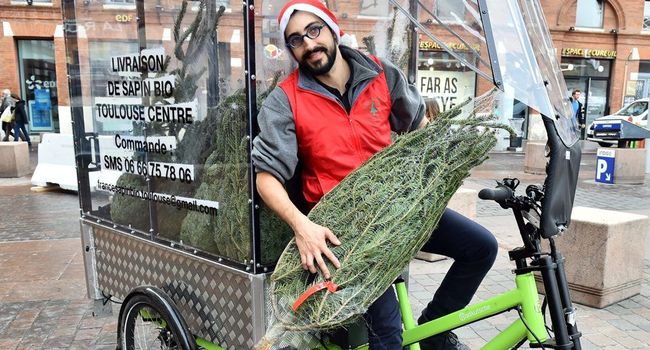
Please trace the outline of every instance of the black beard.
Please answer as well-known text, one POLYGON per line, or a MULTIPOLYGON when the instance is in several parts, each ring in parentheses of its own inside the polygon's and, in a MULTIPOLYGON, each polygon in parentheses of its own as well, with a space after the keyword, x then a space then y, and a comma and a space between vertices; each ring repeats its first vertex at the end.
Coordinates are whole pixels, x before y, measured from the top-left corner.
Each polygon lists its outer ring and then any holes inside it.
POLYGON ((330 52, 324 47, 318 47, 313 50, 305 53, 302 59, 299 63, 300 68, 310 74, 314 76, 318 76, 329 72, 333 66, 335 62, 336 58, 336 51, 330 52), (315 68, 306 63, 307 57, 315 52, 322 52, 327 56, 327 61, 324 65, 315 68))

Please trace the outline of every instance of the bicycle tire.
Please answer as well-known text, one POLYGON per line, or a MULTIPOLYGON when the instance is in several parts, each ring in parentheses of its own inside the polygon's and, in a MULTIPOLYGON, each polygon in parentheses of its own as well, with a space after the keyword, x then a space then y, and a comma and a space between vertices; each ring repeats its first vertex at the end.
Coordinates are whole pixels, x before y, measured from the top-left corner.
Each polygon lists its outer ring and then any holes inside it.
POLYGON ((153 349, 186 350, 180 344, 179 340, 183 331, 183 326, 174 320, 179 318, 171 315, 161 303, 154 299, 144 294, 138 294, 129 299, 125 307, 119 322, 120 334, 119 345, 122 350, 144 350, 153 349))

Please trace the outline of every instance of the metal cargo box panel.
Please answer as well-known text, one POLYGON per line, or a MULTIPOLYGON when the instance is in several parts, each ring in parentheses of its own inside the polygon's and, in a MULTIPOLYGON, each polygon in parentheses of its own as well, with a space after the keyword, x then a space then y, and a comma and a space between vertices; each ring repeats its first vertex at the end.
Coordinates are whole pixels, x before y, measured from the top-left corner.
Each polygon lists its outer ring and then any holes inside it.
POLYGON ((265 320, 264 290, 265 276, 244 273, 213 261, 208 260, 144 239, 102 226, 87 222, 92 225, 96 255, 96 267, 99 289, 118 298, 123 298, 134 288, 141 285, 151 285, 164 289, 174 301, 194 334, 228 348, 247 350, 252 349, 256 341, 263 336, 265 320))

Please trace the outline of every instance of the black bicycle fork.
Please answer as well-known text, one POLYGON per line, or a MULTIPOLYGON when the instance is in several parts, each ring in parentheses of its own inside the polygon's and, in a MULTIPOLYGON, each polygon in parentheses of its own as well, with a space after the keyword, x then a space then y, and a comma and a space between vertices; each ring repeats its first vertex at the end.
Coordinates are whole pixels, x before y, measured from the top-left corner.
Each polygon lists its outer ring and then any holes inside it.
MULTIPOLYGON (((554 241, 551 237, 549 240, 551 248, 550 254, 538 257, 532 261, 532 266, 526 270, 535 270, 540 271, 544 286, 549 313, 553 327, 554 338, 542 344, 545 348, 581 350, 581 345, 579 339, 581 335, 577 328, 576 319, 576 310, 573 306, 570 297, 569 289, 564 268, 564 258, 556 249, 554 241)), ((541 345, 531 344, 534 347, 541 347, 541 345)))
POLYGON ((581 345, 579 339, 581 335, 577 328, 576 317, 576 310, 573 306, 570 296, 568 284, 564 267, 564 258, 556 248, 555 243, 553 238, 549 238, 551 251, 549 256, 544 257, 546 262, 544 265, 546 271, 542 270, 542 277, 544 280, 548 301, 548 305, 554 305, 554 310, 549 309, 554 324, 564 324, 558 322, 564 322, 567 328, 561 327, 560 334, 554 330, 557 344, 566 344, 556 348, 561 349, 570 349, 581 350, 581 345), (553 297, 549 298, 550 294, 553 297))
POLYGON ((517 248, 509 252, 510 260, 515 261, 517 267, 514 273, 521 274, 536 271, 540 272, 544 285, 546 298, 553 327, 554 338, 540 344, 531 344, 532 347, 581 350, 581 345, 579 339, 581 335, 577 328, 576 319, 576 311, 572 304, 564 267, 564 258, 557 249, 553 238, 548 238, 550 246, 550 253, 546 254, 542 253, 539 238, 535 233, 535 227, 529 224, 525 224, 521 213, 521 209, 527 209, 524 203, 508 203, 511 205, 524 242, 524 247, 517 248), (530 258, 532 260, 529 267, 526 260, 530 258))

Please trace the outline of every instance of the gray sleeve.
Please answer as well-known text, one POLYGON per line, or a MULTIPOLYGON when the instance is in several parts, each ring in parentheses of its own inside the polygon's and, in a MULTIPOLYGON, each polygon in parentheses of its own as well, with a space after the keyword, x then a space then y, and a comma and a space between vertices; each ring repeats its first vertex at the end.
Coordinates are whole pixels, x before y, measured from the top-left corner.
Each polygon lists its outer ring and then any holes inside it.
POLYGON ((253 148, 251 156, 256 172, 266 171, 270 173, 283 183, 293 177, 298 162, 297 151, 297 143, 294 120, 290 105, 287 96, 281 88, 276 87, 269 95, 263 103, 258 115, 259 132, 253 141, 253 148))
POLYGON ((390 62, 383 59, 381 61, 391 97, 392 109, 391 108, 390 122, 392 130, 398 133, 402 133, 414 130, 417 128, 425 114, 425 105, 423 99, 415 85, 409 84, 403 72, 390 62))

